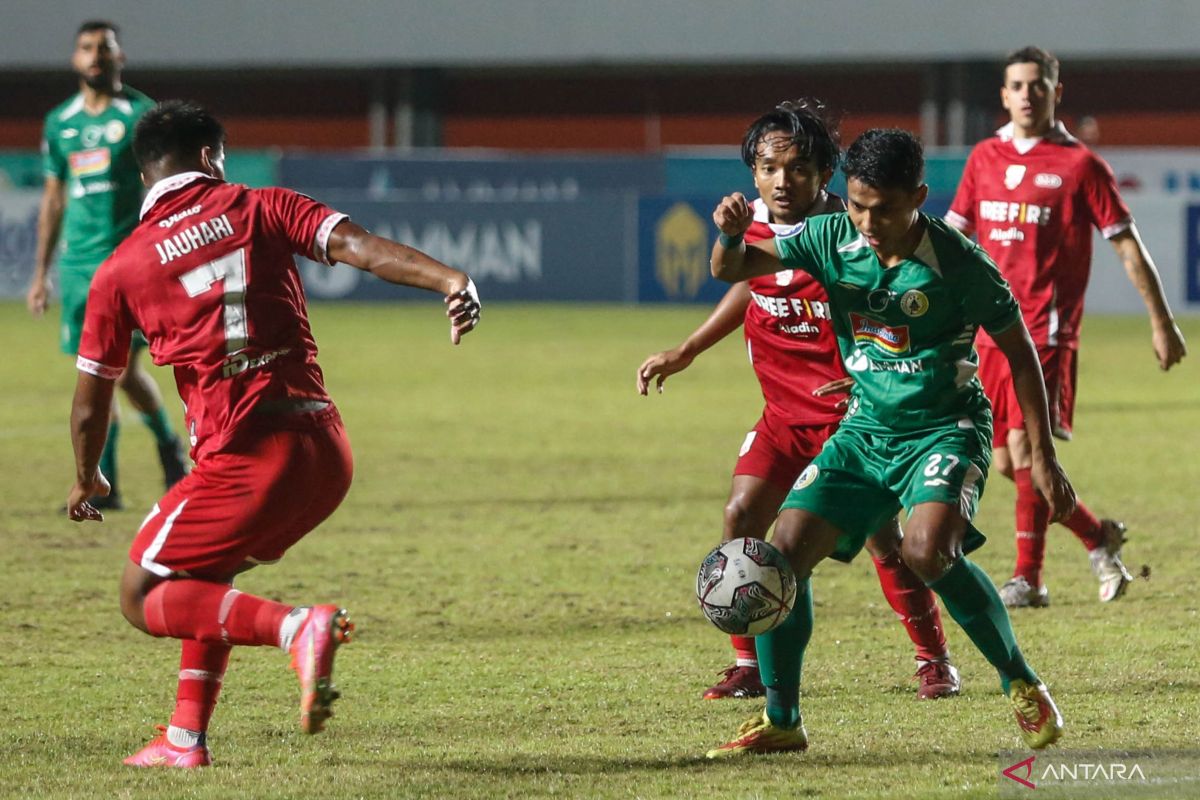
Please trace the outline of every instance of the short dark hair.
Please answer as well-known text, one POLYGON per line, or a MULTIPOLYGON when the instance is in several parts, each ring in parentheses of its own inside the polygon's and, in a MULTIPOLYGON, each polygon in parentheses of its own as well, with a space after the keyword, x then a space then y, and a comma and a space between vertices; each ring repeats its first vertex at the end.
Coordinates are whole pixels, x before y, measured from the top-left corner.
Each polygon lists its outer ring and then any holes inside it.
POLYGON ((916 136, 906 130, 877 128, 865 131, 851 144, 846 153, 842 170, 847 179, 856 179, 876 189, 902 189, 909 192, 915 191, 921 186, 924 176, 924 161, 922 144, 916 136))
POLYGON ((1050 51, 1034 46, 1027 46, 1012 52, 1007 56, 1004 67, 1006 72, 1008 66, 1020 63, 1033 63, 1039 66, 1042 77, 1048 79, 1053 86, 1059 82, 1059 72, 1060 64, 1058 59, 1050 51))
POLYGON ((97 19, 85 21, 80 25, 76 33, 76 40, 81 34, 107 30, 112 32, 114 36, 119 38, 120 32, 118 26, 110 21, 97 19))
POLYGON ((791 145, 798 145, 803 158, 813 161, 819 170, 833 170, 840 159, 838 121, 821 101, 814 98, 802 98, 797 100, 783 102, 751 123, 743 139, 741 152, 744 163, 753 169, 760 153, 764 138, 771 133, 781 133, 788 137, 791 145))
POLYGON ((203 146, 216 147, 223 146, 225 139, 225 130, 219 121, 198 104, 179 100, 168 100, 160 103, 141 118, 136 127, 133 145, 134 155, 140 167, 155 163, 167 157, 186 159, 198 154, 203 146))

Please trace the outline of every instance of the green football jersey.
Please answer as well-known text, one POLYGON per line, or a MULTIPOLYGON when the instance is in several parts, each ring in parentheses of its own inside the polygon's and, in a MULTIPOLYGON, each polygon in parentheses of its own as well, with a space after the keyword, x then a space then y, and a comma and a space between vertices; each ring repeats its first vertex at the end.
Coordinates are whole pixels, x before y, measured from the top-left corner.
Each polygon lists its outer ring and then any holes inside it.
POLYGON ((783 265, 808 271, 825 287, 830 299, 834 328, 845 367, 856 383, 843 425, 878 434, 917 432, 966 420, 991 427, 990 407, 976 375, 978 362, 973 340, 979 326, 995 334, 1020 321, 1019 306, 997 268, 983 250, 940 219, 921 214, 926 231, 914 255, 886 269, 845 212, 810 219, 794 233, 774 239, 783 265))
POLYGON ((85 110, 83 94, 77 94, 54 109, 45 118, 42 148, 44 173, 64 182, 66 204, 61 234, 60 268, 94 267, 106 258, 137 224, 143 190, 132 148, 134 128, 141 116, 155 104, 146 95, 126 86, 102 113, 93 116, 85 110))

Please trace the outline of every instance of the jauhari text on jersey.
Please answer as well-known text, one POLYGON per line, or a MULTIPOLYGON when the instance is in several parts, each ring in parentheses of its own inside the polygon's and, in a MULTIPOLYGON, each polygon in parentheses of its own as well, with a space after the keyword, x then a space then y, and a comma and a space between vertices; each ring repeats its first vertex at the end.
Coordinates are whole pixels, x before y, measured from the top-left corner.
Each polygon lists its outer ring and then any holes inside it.
POLYGON ((225 213, 217 217, 209 219, 183 229, 178 233, 153 244, 160 257, 160 264, 165 264, 202 247, 234 235, 234 230, 225 213))

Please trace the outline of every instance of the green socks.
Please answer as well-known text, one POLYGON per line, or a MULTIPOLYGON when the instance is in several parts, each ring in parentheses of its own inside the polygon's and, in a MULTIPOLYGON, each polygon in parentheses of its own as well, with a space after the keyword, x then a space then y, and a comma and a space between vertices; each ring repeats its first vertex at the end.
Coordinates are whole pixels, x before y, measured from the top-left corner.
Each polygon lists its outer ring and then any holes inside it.
POLYGON ((800 722, 799 687, 803 656, 812 634, 814 619, 810 578, 798 583, 794 606, 790 615, 780 626, 755 639, 760 673, 766 690, 767 704, 766 713, 772 724, 779 727, 792 728, 800 722))
POLYGON ((160 446, 174 442, 176 437, 172 429, 164 408, 160 406, 152 412, 140 414, 142 420, 154 435, 156 442, 160 446))
POLYGON ((991 581, 980 567, 963 556, 943 576, 927 585, 942 598, 948 612, 963 629, 978 649, 999 672, 1002 688, 1007 696, 1011 680, 1022 679, 1036 684, 1040 681, 1025 661, 1017 644, 1008 614, 998 593, 991 581))
POLYGON ((107 439, 101 455, 99 466, 101 471, 109 482, 112 488, 112 492, 116 494, 118 485, 117 474, 117 465, 116 454, 120 430, 120 422, 111 421, 108 430, 107 439))

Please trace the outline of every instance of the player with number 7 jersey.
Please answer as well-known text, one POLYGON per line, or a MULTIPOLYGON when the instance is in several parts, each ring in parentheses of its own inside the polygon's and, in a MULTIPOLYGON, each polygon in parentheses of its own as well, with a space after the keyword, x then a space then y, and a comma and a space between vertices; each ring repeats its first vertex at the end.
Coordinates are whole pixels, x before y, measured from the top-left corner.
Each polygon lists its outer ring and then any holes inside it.
POLYGON ((329 207, 285 188, 254 189, 224 182, 224 129, 204 108, 176 101, 162 104, 146 114, 137 127, 133 149, 148 190, 138 227, 99 269, 92 284, 77 363, 79 370, 71 418, 77 480, 67 500, 67 513, 75 522, 104 519, 87 498, 106 495, 110 486, 99 468, 115 381, 125 366, 133 330, 144 331, 155 364, 172 365, 192 436, 196 468, 167 492, 145 517, 133 541, 120 586, 121 609, 128 622, 148 634, 182 639, 176 709, 163 733, 123 762, 131 766, 203 767, 212 764, 206 736, 232 646, 276 646, 290 655, 300 682, 300 725, 305 734, 322 731, 338 693, 332 682, 334 653, 353 630, 345 610, 333 604, 294 606, 233 590, 234 576, 258 564, 274 562, 336 510, 348 490, 354 468, 342 421, 324 386, 295 254, 331 265, 341 261, 390 282, 443 292, 454 345, 478 323, 480 301, 469 276, 412 248, 372 235, 329 207))
POLYGON ((194 460, 225 449, 260 403, 299 400, 329 402, 307 314, 305 297, 293 253, 328 264, 326 247, 330 233, 346 216, 296 192, 279 188, 251 189, 195 172, 185 172, 156 183, 145 198, 140 224, 97 273, 89 299, 97 309, 87 317, 79 358, 80 368, 115 375, 124 365, 122 342, 135 327, 145 332, 155 365, 172 364, 192 439, 194 460))

